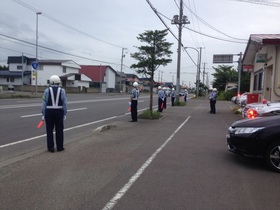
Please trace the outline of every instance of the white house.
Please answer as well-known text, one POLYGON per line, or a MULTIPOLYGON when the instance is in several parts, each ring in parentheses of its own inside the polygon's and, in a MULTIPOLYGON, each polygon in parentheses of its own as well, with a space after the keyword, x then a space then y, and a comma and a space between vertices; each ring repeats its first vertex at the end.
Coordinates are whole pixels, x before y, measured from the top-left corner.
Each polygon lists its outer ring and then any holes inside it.
POLYGON ((9 70, 5 71, 0 71, 0 85, 18 85, 47 86, 49 83, 49 79, 51 75, 57 75, 61 78, 62 82, 62 86, 67 87, 75 87, 88 88, 89 84, 92 80, 85 75, 79 72, 81 68, 78 64, 73 61, 69 60, 38 60, 38 66, 35 70, 32 65, 36 60, 35 58, 29 58, 25 56, 9 56, 8 59, 9 70))

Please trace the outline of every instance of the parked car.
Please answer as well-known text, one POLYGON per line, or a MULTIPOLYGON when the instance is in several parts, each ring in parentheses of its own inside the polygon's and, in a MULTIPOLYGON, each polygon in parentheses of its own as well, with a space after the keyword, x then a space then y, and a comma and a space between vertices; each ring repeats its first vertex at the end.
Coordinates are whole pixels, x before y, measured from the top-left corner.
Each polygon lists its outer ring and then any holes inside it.
POLYGON ((246 92, 242 94, 239 96, 237 96, 236 101, 236 105, 237 103, 240 107, 244 107, 247 103, 247 95, 251 93, 246 92))
POLYGON ((254 103, 248 104, 243 108, 242 112, 242 116, 245 118, 250 118, 250 119, 262 116, 266 116, 279 115, 280 113, 280 102, 268 102, 266 103, 261 102, 257 103, 254 103))
POLYGON ((259 158, 263 158, 268 167, 274 171, 280 172, 280 115, 277 115, 269 117, 260 117, 253 119, 244 119, 236 121, 228 128, 228 132, 226 136, 229 151, 244 156, 259 158))

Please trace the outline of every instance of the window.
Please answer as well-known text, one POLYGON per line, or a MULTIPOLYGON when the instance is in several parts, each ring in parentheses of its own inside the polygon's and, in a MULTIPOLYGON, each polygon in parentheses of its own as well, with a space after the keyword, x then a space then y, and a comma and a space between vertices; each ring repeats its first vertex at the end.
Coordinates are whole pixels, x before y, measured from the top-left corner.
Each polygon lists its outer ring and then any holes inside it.
POLYGON ((254 91, 259 91, 263 90, 263 71, 258 71, 260 72, 255 73, 254 78, 254 91))
POLYGON ((63 73, 66 73, 66 68, 67 67, 63 66, 63 73))
POLYGON ((22 70, 22 65, 17 65, 17 70, 22 70))

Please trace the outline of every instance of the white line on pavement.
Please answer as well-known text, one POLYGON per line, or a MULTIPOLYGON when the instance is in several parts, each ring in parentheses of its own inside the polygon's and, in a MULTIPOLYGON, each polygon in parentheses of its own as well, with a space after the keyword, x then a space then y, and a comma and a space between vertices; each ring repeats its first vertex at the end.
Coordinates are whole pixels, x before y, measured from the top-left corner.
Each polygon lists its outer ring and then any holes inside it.
MULTIPOLYGON (((112 116, 114 117, 111 117, 103 119, 96 121, 91 122, 89 123, 83 124, 76 126, 65 129, 63 130, 66 131, 72 130, 74 129, 83 127, 94 124, 102 122, 116 118, 118 117, 116 116, 112 116)), ((6 147, 22 143, 37 139, 41 138, 46 136, 46 134, 38 136, 37 136, 26 139, 11 143, 3 145, 0 145, 0 149, 6 147)))
POLYGON ((174 132, 151 156, 130 179, 115 195, 105 206, 103 209, 104 210, 111 210, 124 195, 129 189, 143 173, 144 171, 152 162, 161 151, 172 139, 177 132, 182 128, 185 123, 187 123, 190 118, 190 115, 174 132))
MULTIPOLYGON (((40 112, 39 114, 25 115, 21 116, 21 118, 25 118, 30 117, 38 116, 42 115, 40 112)), ((86 107, 84 108, 80 108, 67 110, 67 112, 78 111, 88 109, 86 107)))

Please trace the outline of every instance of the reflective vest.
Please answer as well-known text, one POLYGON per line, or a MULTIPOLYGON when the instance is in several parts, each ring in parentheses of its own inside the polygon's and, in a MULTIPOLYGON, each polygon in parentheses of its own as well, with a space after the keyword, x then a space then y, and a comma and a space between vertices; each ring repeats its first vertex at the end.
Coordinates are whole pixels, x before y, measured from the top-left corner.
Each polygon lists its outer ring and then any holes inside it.
POLYGON ((63 108, 63 104, 61 98, 61 88, 59 87, 50 87, 49 90, 49 92, 47 104, 46 108, 49 109, 61 109, 63 108))

